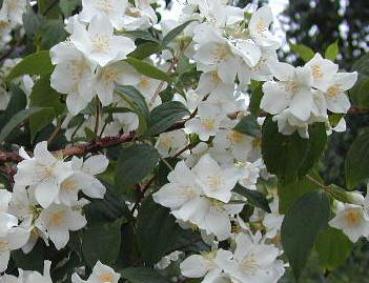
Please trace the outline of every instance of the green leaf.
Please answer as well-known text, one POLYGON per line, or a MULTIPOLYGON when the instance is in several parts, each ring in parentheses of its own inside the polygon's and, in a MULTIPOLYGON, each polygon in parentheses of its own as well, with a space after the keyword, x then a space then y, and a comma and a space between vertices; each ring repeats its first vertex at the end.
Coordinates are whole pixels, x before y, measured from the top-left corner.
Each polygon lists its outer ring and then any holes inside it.
POLYGON ((29 118, 32 115, 41 111, 44 108, 37 107, 33 107, 35 108, 31 108, 23 110, 22 110, 14 115, 10 121, 3 127, 0 133, 0 143, 2 143, 15 128, 25 120, 29 118))
POLYGON ((28 74, 29 75, 37 75, 44 76, 49 74, 53 71, 54 67, 51 62, 49 53, 48 49, 44 51, 42 51, 27 56, 11 70, 10 74, 7 76, 6 80, 9 81, 20 76, 28 74))
POLYGON ((291 44, 290 42, 290 49, 295 53, 303 60, 306 62, 307 62, 313 58, 315 54, 313 50, 309 47, 305 45, 301 44, 291 44))
POLYGON ((300 198, 307 193, 318 189, 317 185, 308 179, 304 178, 294 182, 286 184, 282 182, 278 182, 278 194, 280 202, 279 203, 279 210, 281 214, 286 214, 291 205, 292 205, 300 198))
POLYGON ((84 231, 82 239, 82 252, 85 260, 87 264, 92 268, 96 263, 99 260, 105 264, 109 265, 113 265, 117 259, 119 253, 121 242, 121 230, 122 220, 120 219, 112 223, 99 224, 88 228, 84 231))
POLYGON ((151 55, 159 52, 162 50, 162 46, 158 43, 154 42, 145 42, 145 43, 138 45, 136 49, 127 56, 132 57, 141 60, 145 59, 151 55))
POLYGON ((124 278, 130 281, 128 282, 135 283, 169 283, 169 281, 158 273, 156 270, 148 268, 142 267, 130 267, 132 268, 127 268, 122 271, 121 273, 123 278, 124 278))
POLYGON ((81 4, 81 0, 60 0, 59 5, 60 8, 63 14, 66 18, 71 16, 74 10, 75 11, 81 4))
POLYGON ((141 93, 135 88, 131 86, 120 86, 116 88, 116 93, 118 93, 126 103, 130 106, 131 110, 137 114, 139 118, 139 127, 138 131, 139 133, 143 133, 147 129, 149 118, 149 110, 145 99, 141 93))
POLYGON ((190 20, 185 22, 184 23, 179 25, 167 33, 164 37, 162 41, 162 45, 165 47, 179 35, 183 32, 186 27, 191 23, 195 21, 194 20, 190 20))
POLYGON ((139 211, 137 222, 137 237, 138 243, 142 256, 147 264, 151 265, 156 263, 164 256, 180 248, 183 249, 200 240, 200 236, 188 230, 184 230, 178 225, 168 209, 154 202, 150 195, 143 203, 139 211))
POLYGON ((273 122, 271 117, 268 117, 264 123, 262 133, 262 154, 266 165, 269 172, 278 176, 282 182, 293 182, 299 177, 303 177, 314 165, 318 161, 322 154, 326 143, 326 136, 325 129, 323 124, 316 124, 309 129, 310 139, 301 138, 296 132, 292 135, 284 135, 278 132, 278 128, 277 123, 273 122))
POLYGON ((324 268, 329 270, 333 270, 345 263, 351 252, 353 247, 353 243, 339 230, 330 227, 326 230, 321 232, 318 237, 316 241, 315 248, 318 253, 319 259, 321 264, 324 268))
POLYGON ((160 156, 156 149, 152 146, 147 144, 127 144, 122 147, 116 169, 115 180, 116 185, 118 193, 123 196, 127 200, 136 201, 137 191, 134 185, 137 184, 149 174, 151 173, 159 161, 160 156))
POLYGON ((144 61, 142 61, 132 57, 126 59, 126 63, 127 62, 136 69, 136 71, 148 77, 162 81, 165 81, 171 83, 172 79, 164 72, 151 64, 144 61))
POLYGON ((44 23, 41 27, 38 34, 41 39, 42 47, 44 49, 49 49, 60 42, 65 40, 68 34, 67 33, 64 28, 64 23, 62 19, 52 19, 54 20, 49 20, 44 23))
POLYGON ((150 126, 147 132, 148 135, 156 135, 162 133, 184 117, 190 114, 188 110, 185 105, 180 102, 174 101, 170 101, 172 102, 167 102, 160 105, 153 109, 150 115, 150 126))
POLYGON ((256 117, 258 117, 261 111, 260 106, 261 100, 263 96, 262 85, 262 83, 257 81, 251 81, 250 87, 251 93, 250 104, 249 109, 252 115, 253 115, 256 117))
POLYGON ((296 202, 289 210, 284 219, 281 230, 282 245, 297 280, 305 266, 319 232, 327 227, 327 225, 330 215, 329 199, 323 192, 315 191, 305 195, 296 202))
POLYGON ((351 99, 352 99, 355 105, 365 108, 369 108, 369 54, 366 54, 361 57, 353 64, 352 69, 353 71, 357 71, 358 73, 358 79, 354 87, 349 91, 351 99))
POLYGON ((159 43, 159 40, 153 36, 150 32, 142 30, 138 30, 134 31, 125 31, 121 33, 123 35, 131 38, 135 40, 137 39, 141 39, 145 40, 159 43))
POLYGON ((328 46, 325 52, 325 58, 329 60, 334 61, 337 57, 339 53, 339 50, 338 41, 336 41, 334 42, 328 46))
POLYGON ((271 213, 271 209, 270 209, 268 201, 264 195, 260 192, 254 190, 250 190, 244 187, 239 184, 237 184, 233 191, 247 198, 248 202, 252 205, 254 206, 262 209, 269 213, 271 213))
POLYGON ((50 82, 49 77, 44 77, 39 80, 34 86, 31 93, 30 98, 30 107, 43 107, 44 109, 40 112, 35 114, 30 117, 30 121, 31 139, 33 141, 39 131, 41 130, 49 124, 58 116, 62 114, 65 108, 64 104, 60 100, 60 94, 50 87, 50 82))
POLYGON ((369 128, 366 128, 354 141, 351 146, 348 152, 345 166, 346 176, 346 184, 349 189, 353 189, 362 182, 366 181, 369 177, 369 128))
POLYGON ((234 130, 240 133, 254 137, 256 137, 260 138, 261 136, 261 129, 257 122, 256 117, 252 116, 254 115, 249 115, 247 116, 242 118, 239 123, 235 126, 234 130))

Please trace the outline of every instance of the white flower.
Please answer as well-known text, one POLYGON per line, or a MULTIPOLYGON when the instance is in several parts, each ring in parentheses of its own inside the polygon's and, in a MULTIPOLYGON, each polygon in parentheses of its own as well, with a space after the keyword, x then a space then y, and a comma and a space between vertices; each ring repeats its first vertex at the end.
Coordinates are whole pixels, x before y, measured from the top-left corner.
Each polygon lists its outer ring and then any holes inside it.
POLYGON ((86 196, 88 196, 92 198, 103 199, 105 194, 106 190, 105 186, 97 179, 94 176, 104 172, 106 169, 109 163, 108 159, 103 155, 98 155, 88 158, 84 163, 83 160, 73 156, 72 163, 73 174, 65 179, 63 181, 60 186, 59 201, 64 204, 69 206, 73 205, 77 202, 78 198, 78 194, 81 190, 86 196))
POLYGON ((83 0, 82 5, 83 9, 79 15, 80 19, 85 22, 91 22, 95 16, 101 16, 106 18, 110 20, 115 29, 121 29, 123 26, 123 15, 128 5, 128 0, 83 0))
MULTIPOLYGON (((196 94, 200 96, 201 100, 205 95, 211 94, 211 96, 218 96, 224 94, 228 94, 233 93, 234 88, 234 84, 232 83, 224 83, 222 79, 219 76, 217 71, 208 71, 210 72, 205 72, 201 74, 198 85, 197 89, 195 91, 196 94)), ((194 93, 189 93, 192 94, 194 93)))
POLYGON ((233 253, 221 249, 202 255, 193 255, 184 260, 181 264, 180 267, 182 275, 189 278, 200 278, 205 277, 202 281, 204 283, 213 283, 230 282, 226 279, 230 278, 224 273, 224 268, 229 265, 232 259, 233 253))
POLYGON ((232 167, 228 168, 221 168, 215 160, 210 157, 209 153, 203 156, 192 170, 192 172, 196 174, 203 191, 206 196, 223 202, 228 203, 231 197, 231 192, 237 182, 240 178, 239 172, 236 168, 232 167))
POLYGON ((185 134, 184 130, 180 129, 178 130, 177 130, 160 134, 160 135, 155 146, 159 153, 163 158, 166 158, 172 156, 176 154, 181 150, 186 147, 187 143, 188 143, 187 139, 187 135, 185 134))
POLYGON ((51 261, 44 261, 44 267, 43 274, 38 273, 40 272, 32 271, 33 272, 30 271, 24 272, 23 281, 25 283, 52 283, 52 280, 50 275, 51 261))
POLYGON ((280 250, 272 245, 267 245, 263 243, 259 243, 254 239, 244 233, 240 233, 235 237, 236 244, 236 248, 234 252, 234 263, 230 265, 228 271, 233 282, 264 282, 277 283, 284 273, 283 261, 276 259, 280 254, 280 250))
POLYGON ((50 52, 52 63, 56 65, 55 69, 51 76, 51 86, 60 93, 67 94, 66 103, 69 111, 74 115, 75 115, 85 108, 95 95, 93 88, 94 72, 94 67, 78 49, 70 42, 62 42, 52 48, 50 52))
POLYGON ((26 159, 16 165, 18 170, 14 178, 16 184, 25 187, 29 186, 35 193, 35 197, 37 201, 42 207, 46 208, 57 199, 62 181, 71 175, 72 171, 70 162, 65 162, 53 156, 52 153, 47 150, 47 142, 45 141, 37 144, 34 150, 34 157, 32 158, 22 149, 19 154, 26 159))
POLYGON ((351 105, 351 104, 347 95, 345 92, 346 91, 353 87, 357 80, 358 74, 356 71, 351 73, 336 73, 326 87, 324 93, 326 100, 328 110, 329 110, 335 113, 347 113, 351 105))
POLYGON ((280 81, 269 81, 263 84, 263 89, 264 95, 261 101, 260 107, 267 112, 274 115, 278 114, 287 108, 294 116, 302 121, 307 121, 310 117, 314 105, 313 94, 311 87, 312 80, 312 76, 310 68, 304 67, 299 67, 295 68, 287 63, 275 63, 271 68, 273 75, 280 81))
POLYGON ((123 20, 124 28, 130 31, 135 30, 142 30, 147 29, 158 22, 158 19, 155 10, 150 6, 150 1, 146 0, 135 0, 135 6, 129 5, 124 16, 123 15, 123 20))
POLYGON ((30 235, 29 231, 21 227, 13 227, 9 229, 8 230, 6 234, 0 235, 0 273, 4 272, 6 270, 10 256, 10 252, 13 250, 16 250, 20 248, 27 243, 28 239, 30 235))
POLYGON ((39 216, 34 225, 43 233, 45 237, 50 239, 54 243, 55 247, 59 250, 66 246, 69 240, 69 231, 75 231, 79 230, 84 227, 87 223, 85 217, 80 214, 80 212, 74 210, 70 207, 63 205, 54 204, 49 207, 43 210, 42 211, 39 216))
POLYGON ((26 0, 4 0, 0 11, 0 19, 8 19, 13 25, 17 25, 17 24, 21 25, 23 22, 22 18, 23 14, 26 10, 26 6, 27 2, 26 0))
POLYGON ((115 62, 124 59, 126 59, 128 54, 135 50, 136 47, 133 41, 123 36, 115 36, 113 26, 107 17, 97 16, 92 19, 87 29, 81 24, 75 24, 73 30, 71 37, 71 40, 80 51, 84 53, 86 57, 103 67, 112 62, 115 62))
POLYGON ((281 45, 278 39, 270 33, 269 28, 273 20, 273 15, 270 6, 266 5, 254 12, 250 20, 248 27, 250 34, 251 38, 260 46, 265 47, 276 49, 281 45))
POLYGON ((311 69, 312 77, 313 77, 312 86, 316 87, 318 89, 323 91, 326 90, 329 85, 329 83, 333 78, 336 74, 338 70, 338 65, 333 63, 332 61, 325 59, 318 53, 310 60, 310 61, 305 64, 305 67, 307 67, 311 69))
POLYGON ((139 82, 139 78, 137 74, 132 67, 125 63, 120 62, 116 62, 108 65, 102 68, 98 68, 97 73, 95 80, 95 85, 97 94, 103 106, 107 106, 113 102, 113 97, 114 89, 116 84, 123 85, 134 85, 139 82))
POLYGON ((75 283, 118 283, 118 282, 120 278, 121 277, 119 273, 117 273, 110 267, 101 263, 99 260, 94 267, 92 273, 88 278, 86 281, 82 280, 78 275, 79 274, 75 273, 72 276, 72 282, 75 283))
POLYGON ((328 222, 330 226, 340 230, 353 242, 357 242, 360 237, 369 237, 369 217, 366 212, 364 208, 360 205, 348 204, 338 203, 335 217, 328 222))
POLYGON ((279 214, 279 199, 278 197, 274 197, 273 201, 269 204, 271 211, 271 213, 266 214, 263 220, 263 224, 266 230, 265 238, 272 239, 274 239, 279 234, 284 217, 284 215, 279 214))
POLYGON ((260 175, 260 170, 258 166, 256 164, 249 162, 245 161, 247 162, 241 162, 238 166, 240 171, 241 177, 239 183, 246 188, 252 190, 256 190, 256 184, 258 179, 260 175))
POLYGON ((199 135, 200 140, 207 141, 211 136, 215 136, 219 129, 220 123, 223 118, 224 120, 224 113, 221 113, 219 107, 213 105, 208 103, 201 103, 198 108, 198 117, 197 117, 186 122, 185 125, 186 130, 190 133, 195 133, 199 135))

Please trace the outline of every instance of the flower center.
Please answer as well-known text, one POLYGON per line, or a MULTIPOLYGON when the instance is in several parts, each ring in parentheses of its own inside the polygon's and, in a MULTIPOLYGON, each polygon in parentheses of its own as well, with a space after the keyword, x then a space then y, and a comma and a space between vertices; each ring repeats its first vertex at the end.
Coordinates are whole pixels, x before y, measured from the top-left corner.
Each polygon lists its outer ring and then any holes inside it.
POLYGON ((360 215, 359 211, 358 211, 354 209, 350 209, 346 212, 345 216, 346 220, 350 226, 356 226, 360 221, 360 215))
POLYGON ((232 144, 238 144, 242 142, 244 135, 236 131, 232 130, 228 135, 228 137, 232 144))
POLYGON ((254 255, 249 255, 241 262, 241 266, 242 270, 246 272, 247 273, 251 274, 255 273, 256 269, 259 267, 257 263, 256 259, 254 255))
POLYGON ((95 6, 95 8, 102 11, 106 13, 109 13, 113 11, 113 6, 111 2, 111 0, 97 0, 95 6))
POLYGON ((262 33, 266 31, 267 30, 267 26, 265 21, 261 19, 260 19, 257 24, 256 26, 256 30, 258 33, 262 33))
POLYGON ((56 225, 54 226, 59 226, 64 220, 64 213, 61 211, 57 212, 55 212, 51 215, 50 220, 51 224, 56 225))
POLYGON ((323 78, 323 73, 321 67, 318 65, 314 65, 311 67, 312 71, 312 75, 314 79, 318 80, 323 78))
POLYGON ((105 283, 111 283, 113 280, 113 274, 108 272, 104 273, 102 273, 99 277, 100 282, 105 283))
POLYGON ((9 242, 5 240, 0 240, 0 251, 4 251, 2 252, 9 250, 9 242))
POLYGON ((96 35, 94 36, 96 37, 92 38, 92 42, 94 49, 95 52, 104 53, 108 51, 109 47, 109 39, 107 36, 101 35, 96 35))
POLYGON ((205 119, 204 119, 202 123, 204 128, 209 131, 214 129, 215 127, 215 121, 212 119, 207 118, 205 119))
POLYGON ((295 94, 299 91, 300 87, 298 83, 294 81, 291 81, 287 83, 285 87, 286 91, 290 93, 295 94))
POLYGON ((208 176, 207 179, 207 183, 210 188, 214 191, 215 191, 219 190, 222 186, 222 181, 220 176, 208 176))
POLYGON ((117 77, 118 77, 118 73, 116 69, 112 68, 107 68, 109 69, 103 70, 102 75, 102 77, 103 81, 108 82, 112 82, 116 81, 117 77))
POLYGON ((143 76, 140 80, 139 85, 141 88, 148 89, 150 85, 150 80, 148 78, 144 77, 143 76))
POLYGON ((229 56, 230 54, 228 46, 224 44, 223 45, 219 44, 218 44, 213 53, 214 59, 219 62, 220 61, 226 60, 229 56))
POLYGON ((63 180, 62 187, 63 189, 67 191, 75 191, 77 188, 77 183, 72 179, 68 179, 64 181, 63 180))
POLYGON ((332 98, 337 96, 341 91, 340 86, 339 84, 336 84, 328 88, 327 93, 328 96, 332 98))

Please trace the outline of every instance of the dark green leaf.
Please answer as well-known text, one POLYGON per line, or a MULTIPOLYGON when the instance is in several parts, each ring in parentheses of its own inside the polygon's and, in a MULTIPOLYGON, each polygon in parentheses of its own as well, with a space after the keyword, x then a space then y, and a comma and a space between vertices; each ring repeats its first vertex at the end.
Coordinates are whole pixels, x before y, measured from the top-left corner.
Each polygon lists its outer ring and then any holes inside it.
POLYGON ((117 192, 127 200, 136 201, 137 189, 133 186, 138 183, 153 171, 159 160, 160 156, 157 151, 153 146, 146 144, 127 144, 122 147, 116 169, 115 179, 117 192))
POLYGON ((162 133, 184 117, 189 114, 189 112, 185 105, 180 102, 174 101, 170 101, 172 102, 167 102, 162 104, 155 108, 153 110, 150 115, 150 126, 147 132, 148 135, 156 135, 162 133))
POLYGON ((145 43, 138 45, 138 47, 131 53, 127 56, 142 60, 146 58, 155 53, 157 53, 161 51, 162 49, 161 45, 159 43, 153 42, 145 42, 145 43))
POLYGON ((346 164, 346 183, 349 189, 354 189, 354 187, 363 182, 369 178, 369 130, 367 127, 355 140, 351 146, 347 155, 346 164))
POLYGON ((315 247, 318 253, 320 262, 325 269, 332 270, 344 264, 346 260, 350 254, 353 246, 353 243, 339 230, 330 227, 326 230, 321 232, 318 237, 316 241, 315 247))
POLYGON ((243 134, 251 136, 260 138, 261 136, 261 129, 257 122, 256 118, 252 115, 248 115, 248 116, 242 118, 239 123, 235 126, 234 130, 243 134))
POLYGON ((42 51, 27 56, 11 70, 10 74, 7 76, 6 80, 10 81, 11 80, 18 77, 26 74, 31 75, 37 75, 44 76, 49 74, 53 71, 54 67, 51 62, 49 52, 47 49, 46 51, 42 51))
POLYGON ((123 278, 124 278, 130 281, 128 282, 135 283, 169 283, 169 281, 162 276, 156 271, 153 269, 142 267, 131 267, 133 268, 128 268, 124 269, 121 273, 123 278))
POLYGON ((126 59, 126 63, 127 62, 132 66, 140 73, 148 77, 162 81, 165 81, 171 83, 172 79, 164 72, 151 64, 144 61, 142 61, 132 57, 126 59))
POLYGON ((0 143, 4 141, 12 131, 14 129, 25 120, 29 118, 32 115, 41 111, 44 108, 37 107, 33 107, 35 108, 31 108, 23 110, 22 110, 14 115, 10 121, 3 127, 0 133, 0 143))
POLYGON ((81 0, 60 0, 60 1, 59 5, 62 12, 65 17, 68 17, 72 15, 73 11, 75 11, 81 4, 81 0))
POLYGON ((282 243, 284 251, 294 272, 295 277, 298 278, 304 268, 319 232, 327 227, 327 225, 330 215, 329 199, 323 192, 315 191, 305 195, 296 202, 294 204, 289 210, 284 219, 281 230, 282 243))
POLYGON ((145 40, 159 43, 159 40, 153 36, 150 32, 142 30, 137 30, 135 31, 124 31, 122 34, 133 39, 141 39, 145 40))
POLYGON ((151 265, 156 263, 164 256, 181 247, 182 249, 194 243, 196 240, 199 241, 200 237, 189 230, 182 230, 175 221, 174 217, 170 215, 170 211, 166 208, 154 202, 152 197, 148 197, 144 202, 139 211, 137 222, 137 238, 140 250, 145 262, 151 265))
POLYGON ((82 239, 82 249, 83 255, 87 264, 92 268, 96 263, 99 260, 105 264, 109 265, 113 265, 117 258, 118 257, 121 243, 121 230, 122 220, 120 219, 112 223, 99 224, 88 228, 84 231, 82 239))
POLYGON ((271 209, 270 209, 268 201, 265 196, 261 193, 257 191, 253 190, 250 190, 238 184, 237 184, 233 191, 247 198, 248 202, 252 205, 254 206, 262 209, 269 213, 271 213, 271 209))

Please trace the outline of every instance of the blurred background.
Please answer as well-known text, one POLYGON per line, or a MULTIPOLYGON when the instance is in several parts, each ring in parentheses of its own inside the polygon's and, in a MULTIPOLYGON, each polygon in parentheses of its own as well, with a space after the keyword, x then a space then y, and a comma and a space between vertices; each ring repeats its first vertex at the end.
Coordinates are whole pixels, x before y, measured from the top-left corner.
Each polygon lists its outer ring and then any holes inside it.
MULTIPOLYGON (((281 35, 283 42, 283 47, 279 54, 280 58, 295 65, 304 64, 298 56, 291 55, 289 48, 289 43, 306 45, 314 51, 323 54, 328 45, 337 41, 340 53, 337 61, 341 68, 350 71, 360 69, 361 74, 369 76, 369 47, 369 0, 253 0, 234 0, 234 5, 245 7, 250 4, 259 5, 267 3, 271 6, 278 21, 273 27, 277 33, 281 35)), ((343 133, 335 133, 331 136, 326 156, 321 163, 321 174, 327 184, 333 183, 345 187, 344 161, 350 145, 362 129, 369 126, 369 104, 366 99, 357 101, 352 93, 352 104, 358 107, 358 111, 347 116, 347 131, 343 133)), ((308 267, 300 282, 305 283, 319 282, 324 283, 364 283, 369 282, 369 242, 364 240, 355 245, 353 252, 345 264, 333 272, 327 272, 319 268, 317 256, 312 256, 308 267)), ((166 0, 168 7, 174 14, 179 13, 177 0, 166 0)), ((291 275, 287 274, 281 282, 286 283, 294 282, 291 275)), ((369 92, 360 95, 369 98, 369 92)))

